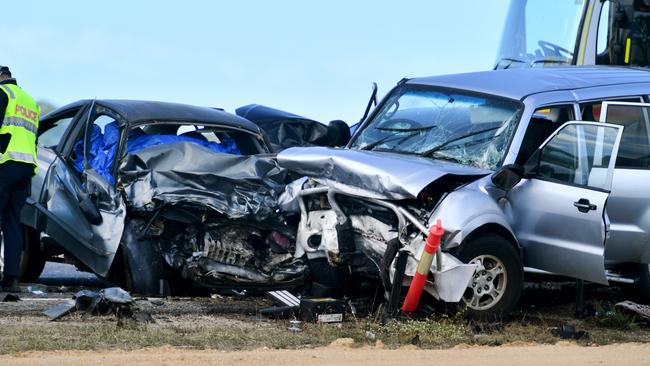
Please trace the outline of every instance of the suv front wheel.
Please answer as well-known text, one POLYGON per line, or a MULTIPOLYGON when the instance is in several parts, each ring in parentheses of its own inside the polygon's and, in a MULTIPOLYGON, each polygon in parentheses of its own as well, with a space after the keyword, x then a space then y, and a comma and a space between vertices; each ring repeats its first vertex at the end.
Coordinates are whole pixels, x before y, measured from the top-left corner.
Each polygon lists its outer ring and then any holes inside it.
POLYGON ((523 268, 522 261, 518 252, 510 242, 498 235, 489 234, 473 239, 461 247, 458 256, 460 260, 466 263, 474 263, 478 265, 475 273, 463 297, 463 301, 467 308, 467 315, 471 318, 485 320, 497 320, 507 316, 516 308, 520 297, 523 285, 523 268))

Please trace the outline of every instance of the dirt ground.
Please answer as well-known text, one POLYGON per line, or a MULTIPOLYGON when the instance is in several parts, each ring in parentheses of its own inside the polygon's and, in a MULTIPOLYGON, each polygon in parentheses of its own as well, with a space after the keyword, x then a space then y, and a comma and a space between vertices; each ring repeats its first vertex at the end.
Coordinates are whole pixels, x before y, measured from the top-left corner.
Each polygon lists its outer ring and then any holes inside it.
POLYGON ((125 321, 112 314, 104 315, 75 313, 51 322, 42 312, 55 305, 69 300, 74 292, 71 288, 44 287, 44 294, 22 293, 18 302, 0 302, 0 365, 122 365, 177 364, 196 361, 206 365, 262 365, 285 364, 318 365, 366 363, 377 365, 404 364, 417 365, 421 364, 452 365, 475 363, 504 366, 524 363, 544 365, 623 364, 650 365, 650 324, 643 319, 618 311, 612 304, 627 297, 617 288, 589 287, 587 294, 586 317, 575 318, 575 287, 565 283, 527 286, 519 310, 508 320, 488 323, 469 321, 461 315, 451 315, 439 309, 405 318, 389 321, 382 320, 372 299, 355 299, 356 314, 349 314, 343 323, 333 325, 302 323, 299 332, 288 331, 289 319, 270 319, 261 315, 260 309, 273 304, 263 297, 214 295, 210 297, 191 298, 137 299, 136 304, 141 311, 151 315, 152 321, 125 321), (558 331, 568 325, 578 331, 573 340, 564 339, 558 331))
POLYGON ((183 364, 228 366, 233 365, 265 366, 278 365, 298 365, 307 366, 369 364, 376 366, 391 365, 435 365, 439 366, 476 365, 494 366, 535 365, 569 366, 582 365, 650 365, 650 346, 642 344, 620 344, 597 347, 583 347, 569 343, 562 343, 554 345, 509 345, 498 347, 458 347, 446 350, 420 350, 410 347, 394 350, 371 348, 350 348, 347 342, 335 342, 334 346, 303 350, 259 350, 232 352, 186 350, 167 347, 134 351, 104 351, 98 352, 78 351, 34 352, 0 356, 0 364, 20 366, 60 365, 81 366, 93 365, 112 366, 176 365, 183 364))

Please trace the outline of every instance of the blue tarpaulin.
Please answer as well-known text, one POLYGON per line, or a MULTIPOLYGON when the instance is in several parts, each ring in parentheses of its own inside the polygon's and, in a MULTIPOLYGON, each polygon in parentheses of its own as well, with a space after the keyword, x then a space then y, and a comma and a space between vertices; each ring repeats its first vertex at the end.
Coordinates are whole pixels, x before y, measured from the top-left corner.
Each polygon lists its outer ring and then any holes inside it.
MULTIPOLYGON (((88 162, 91 168, 100 174, 109 182, 114 185, 115 180, 111 173, 111 168, 114 162, 119 134, 117 123, 113 122, 105 126, 103 135, 98 125, 93 125, 90 138, 90 145, 88 157, 88 162)), ((127 153, 133 153, 148 147, 152 146, 182 142, 188 142, 200 145, 209 149, 217 153, 225 153, 237 155, 241 154, 234 141, 229 138, 223 139, 222 143, 212 142, 187 136, 167 135, 148 135, 138 128, 129 132, 129 136, 126 149, 127 153)), ((76 157, 73 165, 77 171, 83 172, 84 164, 84 149, 83 138, 75 144, 74 149, 76 157)))

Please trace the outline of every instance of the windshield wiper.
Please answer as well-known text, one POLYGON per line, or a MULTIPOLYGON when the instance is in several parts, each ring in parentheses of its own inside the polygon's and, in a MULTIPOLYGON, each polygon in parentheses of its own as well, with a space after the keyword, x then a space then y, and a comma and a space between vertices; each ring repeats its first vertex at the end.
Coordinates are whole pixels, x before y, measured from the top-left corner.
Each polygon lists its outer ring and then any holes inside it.
POLYGON ((360 150, 372 150, 383 143, 399 139, 402 139, 400 143, 405 141, 410 138, 417 136, 422 131, 431 129, 436 127, 435 125, 433 126, 421 127, 417 128, 407 129, 401 129, 379 128, 374 128, 378 130, 390 131, 413 132, 405 136, 401 135, 389 135, 370 144, 362 147, 360 150))
POLYGON ((526 63, 526 61, 518 59, 504 57, 504 58, 499 59, 499 60, 495 66, 494 69, 495 70, 499 69, 500 64, 501 66, 502 61, 509 61, 509 63, 503 67, 503 69, 507 69, 515 63, 526 63))
POLYGON ((532 65, 540 63, 559 64, 570 64, 570 62, 566 60, 546 59, 537 59, 539 60, 535 60, 531 61, 530 65, 532 66, 532 65))
POLYGON ((399 128, 381 127, 377 127, 374 129, 382 131, 401 132, 426 131, 432 129, 436 127, 435 125, 431 126, 427 126, 410 128, 399 128))
POLYGON ((458 141, 477 135, 495 130, 499 129, 501 126, 495 127, 481 130, 466 134, 445 142, 437 146, 423 152, 419 155, 426 156, 430 156, 435 153, 458 141))
POLYGON ((374 150, 374 148, 382 144, 383 143, 399 139, 403 139, 399 142, 402 142, 412 137, 419 135, 419 131, 416 131, 416 132, 409 134, 405 136, 397 135, 389 135, 370 144, 362 147, 360 150, 374 150))

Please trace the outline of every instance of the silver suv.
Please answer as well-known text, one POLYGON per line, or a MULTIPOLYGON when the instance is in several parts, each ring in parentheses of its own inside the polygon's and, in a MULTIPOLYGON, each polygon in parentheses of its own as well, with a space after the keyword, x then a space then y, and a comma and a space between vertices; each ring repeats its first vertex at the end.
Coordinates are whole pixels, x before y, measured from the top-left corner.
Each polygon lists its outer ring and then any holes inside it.
POLYGON ((327 261, 330 267, 381 278, 387 290, 395 277, 396 254, 401 251, 409 253, 406 276, 414 275, 428 228, 439 218, 445 230, 441 250, 433 264, 425 290, 440 300, 450 302, 465 301, 470 314, 482 318, 506 315, 515 308, 520 296, 525 272, 564 275, 604 285, 613 281, 636 282, 645 297, 650 294, 650 190, 646 185, 650 180, 650 103, 650 72, 641 69, 568 67, 493 71, 402 80, 384 99, 358 130, 346 149, 312 148, 291 148, 277 155, 280 165, 310 178, 287 192, 298 201, 302 215, 297 238, 298 255, 305 254, 311 263, 327 261))

